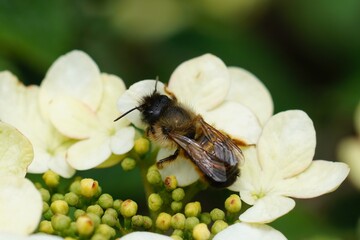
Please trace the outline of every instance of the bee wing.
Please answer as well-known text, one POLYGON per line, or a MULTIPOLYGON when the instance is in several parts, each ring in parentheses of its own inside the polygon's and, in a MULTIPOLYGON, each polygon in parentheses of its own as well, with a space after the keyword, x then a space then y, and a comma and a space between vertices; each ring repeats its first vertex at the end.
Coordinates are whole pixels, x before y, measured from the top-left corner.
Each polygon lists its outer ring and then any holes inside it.
POLYGON ((185 136, 174 133, 169 133, 170 138, 174 140, 188 155, 191 159, 200 169, 206 176, 217 182, 227 182, 226 167, 223 162, 214 155, 203 149, 200 144, 196 142, 196 141, 185 136))
POLYGON ((201 118, 200 118, 199 122, 204 134, 207 139, 213 143, 214 147, 214 155, 218 158, 222 160, 231 165, 237 164, 242 165, 244 162, 244 158, 243 154, 241 150, 231 139, 231 138, 225 135, 207 123, 201 118))

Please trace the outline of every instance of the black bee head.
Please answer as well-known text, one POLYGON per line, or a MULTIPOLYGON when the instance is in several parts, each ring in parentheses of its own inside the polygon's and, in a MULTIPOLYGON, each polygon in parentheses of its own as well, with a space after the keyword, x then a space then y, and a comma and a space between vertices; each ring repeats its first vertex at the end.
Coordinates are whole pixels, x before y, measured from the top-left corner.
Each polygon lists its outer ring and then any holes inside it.
POLYGON ((143 121, 151 125, 152 124, 158 120, 163 110, 170 106, 172 104, 172 100, 168 97, 157 92, 154 92, 154 93, 150 95, 143 98, 142 103, 138 108, 141 113, 142 113, 143 117, 143 121))

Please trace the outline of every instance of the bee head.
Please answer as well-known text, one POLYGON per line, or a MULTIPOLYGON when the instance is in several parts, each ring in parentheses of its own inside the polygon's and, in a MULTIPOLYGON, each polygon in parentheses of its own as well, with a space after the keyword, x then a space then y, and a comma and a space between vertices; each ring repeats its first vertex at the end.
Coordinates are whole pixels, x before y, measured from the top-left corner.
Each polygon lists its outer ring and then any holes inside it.
POLYGON ((157 92, 155 92, 150 95, 143 98, 142 104, 138 107, 139 111, 142 113, 143 117, 142 116, 143 121, 149 124, 151 124, 158 120, 162 113, 164 109, 171 105, 172 101, 170 98, 157 92))

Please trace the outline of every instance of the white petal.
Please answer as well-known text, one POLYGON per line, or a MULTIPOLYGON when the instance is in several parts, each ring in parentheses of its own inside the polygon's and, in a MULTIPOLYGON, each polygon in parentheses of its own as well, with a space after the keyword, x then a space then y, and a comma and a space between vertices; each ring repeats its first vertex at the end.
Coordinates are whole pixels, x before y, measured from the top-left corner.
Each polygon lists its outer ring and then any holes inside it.
POLYGON ((309 168, 300 174, 296 176, 289 179, 284 180, 280 186, 277 186, 279 190, 286 196, 298 198, 311 198, 319 196, 333 191, 337 189, 341 183, 345 180, 349 172, 349 166, 343 163, 337 162, 332 162, 320 160, 316 160, 318 161, 313 161, 309 168))
POLYGON ((226 98, 231 101, 236 101, 244 105, 253 111, 253 112, 258 118, 261 124, 264 125, 266 121, 270 118, 273 113, 273 102, 271 96, 269 92, 262 82, 255 76, 249 72, 241 68, 235 67, 230 67, 228 68, 230 75, 231 83, 229 92, 226 98))
POLYGON ((121 240, 172 240, 172 238, 167 236, 155 233, 149 232, 142 232, 138 231, 140 232, 133 232, 126 235, 122 237, 121 236, 121 240))
POLYGON ((31 144, 27 138, 12 126, 2 122, 0 122, 0 175, 7 173, 11 173, 20 177, 25 177, 28 167, 32 161, 34 156, 33 148, 31 144))
POLYGON ((42 211, 42 199, 40 194, 31 181, 25 178, 10 175, 6 175, 0 177, 0 232, 6 232, 26 235, 32 233, 37 227, 41 217, 42 211))
POLYGON ((52 235, 51 235, 43 233, 38 233, 30 235, 27 239, 30 240, 62 240, 64 239, 58 236, 52 235))
POLYGON ((100 164, 101 165, 96 166, 96 168, 106 168, 111 167, 117 164, 123 160, 127 155, 126 154, 120 155, 118 155, 112 154, 107 160, 100 164))
POLYGON ((110 140, 108 136, 96 134, 91 137, 91 138, 77 142, 69 148, 67 156, 67 160, 70 165, 77 170, 87 170, 95 167, 99 165, 109 158, 111 154, 110 144, 110 140))
POLYGON ((233 138, 247 144, 256 144, 261 133, 262 129, 256 117, 249 109, 238 103, 234 102, 225 102, 210 112, 203 113, 204 120, 216 128, 228 134, 233 138))
POLYGON ((312 121, 303 111, 297 110, 289 110, 275 115, 267 122, 257 145, 259 161, 260 161, 262 168, 267 174, 272 175, 276 174, 284 178, 291 177, 301 172, 310 165, 314 154, 316 142, 315 130, 312 121))
POLYGON ((34 158, 31 164, 29 165, 28 170, 29 173, 42 173, 46 172, 49 168, 48 166, 51 158, 50 154, 43 149, 36 146, 34 146, 34 158))
MULTIPOLYGON (((178 157, 177 159, 168 164, 164 165, 164 168, 159 170, 164 181, 167 176, 175 175, 179 186, 182 187, 189 185, 199 180, 199 175, 195 169, 195 168, 194 164, 190 162, 190 160, 182 158, 183 157, 178 157)), ((175 150, 161 148, 157 156, 157 161, 173 154, 175 150)))
POLYGON ((270 195, 259 199, 255 204, 240 215, 239 219, 244 222, 253 223, 269 223, 291 211, 295 206, 295 202, 293 199, 281 196, 274 195, 270 195))
POLYGON ((121 129, 117 131, 115 135, 111 137, 111 140, 110 145, 111 149, 114 154, 123 154, 128 152, 132 149, 134 145, 135 129, 132 127, 127 127, 121 129))
POLYGON ((64 95, 73 97, 88 105, 92 110, 96 110, 100 103, 102 96, 102 81, 100 76, 100 72, 95 62, 84 52, 75 50, 68 53, 62 56, 55 61, 49 69, 41 85, 40 99, 41 109, 44 115, 47 116, 49 106, 48 105, 55 97, 64 95))
POLYGON ((232 240, 236 239, 251 240, 286 240, 286 237, 282 233, 275 229, 267 225, 259 224, 237 223, 235 223, 219 233, 212 239, 215 240, 232 240))
POLYGON ((72 97, 61 96, 54 98, 50 104, 49 113, 50 118, 56 129, 66 136, 71 138, 78 139, 82 139, 87 138, 97 130, 101 127, 100 121, 97 117, 96 113, 90 108, 86 105, 80 101, 72 97))
MULTIPOLYGON (((144 80, 131 85, 130 87, 119 99, 117 105, 120 112, 122 114, 140 105, 143 97, 149 95, 153 93, 155 89, 155 85, 156 81, 154 80, 144 80)), ((144 128, 147 126, 142 122, 140 113, 138 110, 134 110, 134 111, 126 115, 126 118, 130 121, 136 126, 140 128, 144 128)), ((156 90, 161 94, 165 94, 164 88, 164 84, 158 81, 156 90)))
POLYGON ((49 162, 49 169, 55 172, 64 178, 68 178, 72 177, 75 173, 76 172, 74 168, 70 166, 66 159, 66 152, 64 148, 62 151, 58 151, 55 156, 52 157, 49 162))
POLYGON ((349 176, 349 177, 352 181, 353 184, 359 189, 360 189, 360 139, 358 138, 349 138, 342 141, 339 146, 338 153, 338 158, 349 165, 351 170, 349 176))
POLYGON ((202 112, 216 107, 223 101, 228 93, 230 85, 230 79, 228 70, 222 60, 211 54, 206 54, 199 57, 194 58, 184 62, 178 66, 172 74, 169 81, 168 87, 170 91, 174 93, 177 99, 181 102, 189 105, 202 112))

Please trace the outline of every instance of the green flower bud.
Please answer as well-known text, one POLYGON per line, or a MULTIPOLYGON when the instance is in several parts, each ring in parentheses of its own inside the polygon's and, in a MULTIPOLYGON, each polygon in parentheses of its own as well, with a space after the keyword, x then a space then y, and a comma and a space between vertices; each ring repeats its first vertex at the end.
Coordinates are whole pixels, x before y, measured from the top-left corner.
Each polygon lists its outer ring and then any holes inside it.
POLYGON ((207 224, 207 225, 211 223, 212 219, 211 218, 210 213, 206 212, 204 212, 200 214, 200 222, 207 224))
POLYGON ((94 180, 90 178, 85 178, 80 181, 80 191, 81 195, 86 196, 84 197, 90 198, 96 195, 98 191, 99 186, 97 181, 94 180))
POLYGON ((60 214, 67 215, 69 211, 69 207, 66 201, 62 200, 57 200, 51 203, 50 208, 54 214, 60 214))
POLYGON ((198 224, 193 228, 193 230, 192 235, 194 239, 195 240, 206 240, 210 239, 211 234, 206 224, 202 223, 198 224))
POLYGON ((81 216, 85 214, 85 211, 81 209, 76 209, 74 212, 74 218, 76 219, 81 216))
POLYGON ((41 232, 49 234, 53 234, 54 232, 54 230, 50 221, 46 220, 44 220, 40 222, 39 227, 39 232, 41 232))
POLYGON ((77 231, 81 237, 86 237, 90 236, 93 232, 95 228, 95 224, 94 223, 89 216, 85 215, 83 215, 76 219, 76 225, 77 231))
POLYGON ((158 170, 157 169, 151 170, 150 171, 150 167, 147 173, 147 176, 146 177, 149 183, 153 185, 158 185, 162 183, 162 179, 160 174, 158 170))
POLYGON ((135 152, 139 154, 139 155, 143 155, 149 151, 150 147, 150 143, 148 139, 142 137, 135 140, 134 144, 134 148, 135 152))
POLYGON ((38 190, 42 188, 43 188, 42 184, 39 182, 35 182, 34 184, 37 190, 38 188, 38 190))
POLYGON ((186 221, 185 215, 181 213, 176 213, 178 214, 173 215, 171 219, 171 225, 173 229, 182 229, 180 230, 184 229, 185 225, 185 219, 186 221))
POLYGON ((70 217, 67 216, 62 214, 56 214, 51 217, 51 223, 54 230, 57 231, 61 232, 69 228, 71 221, 70 217))
POLYGON ((242 206, 240 196, 236 194, 232 194, 226 199, 225 204, 225 209, 230 213, 236 213, 240 211, 242 206))
POLYGON ((88 213, 86 214, 93 222, 95 227, 99 226, 101 223, 101 221, 100 216, 97 215, 93 213, 88 213))
POLYGON ((161 207, 163 203, 163 201, 159 194, 153 193, 148 197, 148 206, 151 211, 158 211, 161 207))
POLYGON ((70 188, 70 192, 72 192, 78 195, 81 195, 81 193, 80 180, 75 180, 75 181, 71 183, 70 188))
POLYGON ((118 216, 118 212, 113 208, 108 208, 107 210, 106 208, 105 214, 108 214, 114 216, 116 219, 118 216))
POLYGON ((151 218, 147 216, 143 216, 143 225, 144 229, 150 229, 152 226, 152 220, 151 218))
POLYGON ((45 172, 42 177, 46 185, 51 188, 54 188, 58 186, 60 180, 60 176, 54 172, 50 170, 49 170, 45 172))
POLYGON ((104 211, 100 205, 96 204, 92 205, 91 205, 87 207, 86 211, 87 213, 91 213, 95 214, 99 216, 102 216, 104 212, 104 211))
POLYGON ((50 221, 53 215, 54 215, 50 208, 43 214, 44 219, 49 220, 50 221))
POLYGON ((127 157, 126 158, 122 160, 120 164, 121 164, 121 166, 124 171, 128 171, 133 170, 136 166, 136 161, 134 159, 127 157))
POLYGON ((194 227, 198 224, 199 224, 199 219, 196 217, 188 217, 185 221, 185 229, 188 230, 192 231, 194 227))
POLYGON ((51 198, 51 202, 53 202, 57 200, 64 200, 64 195, 59 193, 54 193, 56 194, 53 194, 51 198))
POLYGON ((165 231, 169 229, 171 225, 171 215, 167 213, 163 212, 161 212, 158 216, 155 223, 156 228, 161 229, 159 230, 165 231))
POLYGON ((43 212, 43 214, 49 210, 49 206, 47 202, 43 201, 42 214, 43 212))
POLYGON ((43 201, 48 202, 49 202, 50 198, 50 194, 48 190, 43 188, 40 188, 39 191, 43 200, 43 201))
POLYGON ((139 215, 136 215, 131 218, 131 222, 133 227, 142 227, 144 223, 144 221, 143 216, 139 215))
POLYGON ((180 236, 176 235, 171 235, 171 238, 174 240, 182 240, 184 239, 180 236))
POLYGON ((73 206, 74 206, 79 202, 79 198, 78 195, 72 192, 69 192, 65 194, 64 199, 68 204, 68 205, 73 206))
POLYGON ((186 204, 184 212, 187 217, 194 217, 198 216, 201 212, 201 206, 199 202, 191 202, 187 204, 186 204))
POLYGON ((176 189, 178 183, 176 177, 173 175, 169 176, 167 176, 164 181, 165 188, 169 191, 171 191, 175 189, 176 189))
POLYGON ((95 233, 106 237, 108 239, 115 237, 116 233, 115 229, 114 229, 111 227, 105 224, 101 224, 96 228, 95 233))
POLYGON ((125 217, 125 218, 129 218, 135 215, 137 211, 138 207, 137 203, 134 201, 130 199, 123 201, 123 203, 121 205, 120 211, 121 215, 125 217))
POLYGON ((216 220, 212 226, 211 229, 211 233, 215 234, 214 235, 218 233, 228 227, 228 225, 225 221, 221 220, 216 220))
POLYGON ((176 236, 183 237, 184 233, 183 230, 177 229, 175 229, 172 234, 172 236, 176 236))
POLYGON ((171 201, 171 208, 176 214, 176 212, 180 212, 181 211, 183 206, 182 202, 173 201, 172 203, 171 201))
POLYGON ((65 237, 64 240, 78 240, 75 238, 71 237, 67 236, 69 237, 65 237))
POLYGON ((121 205, 123 201, 119 199, 115 199, 117 200, 114 200, 113 205, 113 207, 119 214, 120 212, 121 205))
POLYGON ((225 216, 224 210, 223 212, 221 209, 215 208, 210 212, 211 219, 214 221, 219 220, 224 220, 225 216))
POLYGON ((183 200, 184 196, 185 198, 185 193, 183 188, 178 188, 172 191, 172 199, 175 201, 179 201, 183 200))
POLYGON ((98 204, 104 209, 105 209, 109 208, 113 206, 113 199, 111 195, 105 193, 100 196, 98 200, 98 204))
POLYGON ((113 227, 115 226, 117 222, 117 218, 112 215, 108 214, 104 214, 101 219, 101 221, 103 224, 107 224, 108 226, 113 227))
POLYGON ((95 233, 91 238, 90 240, 106 240, 111 239, 99 233, 95 233))

